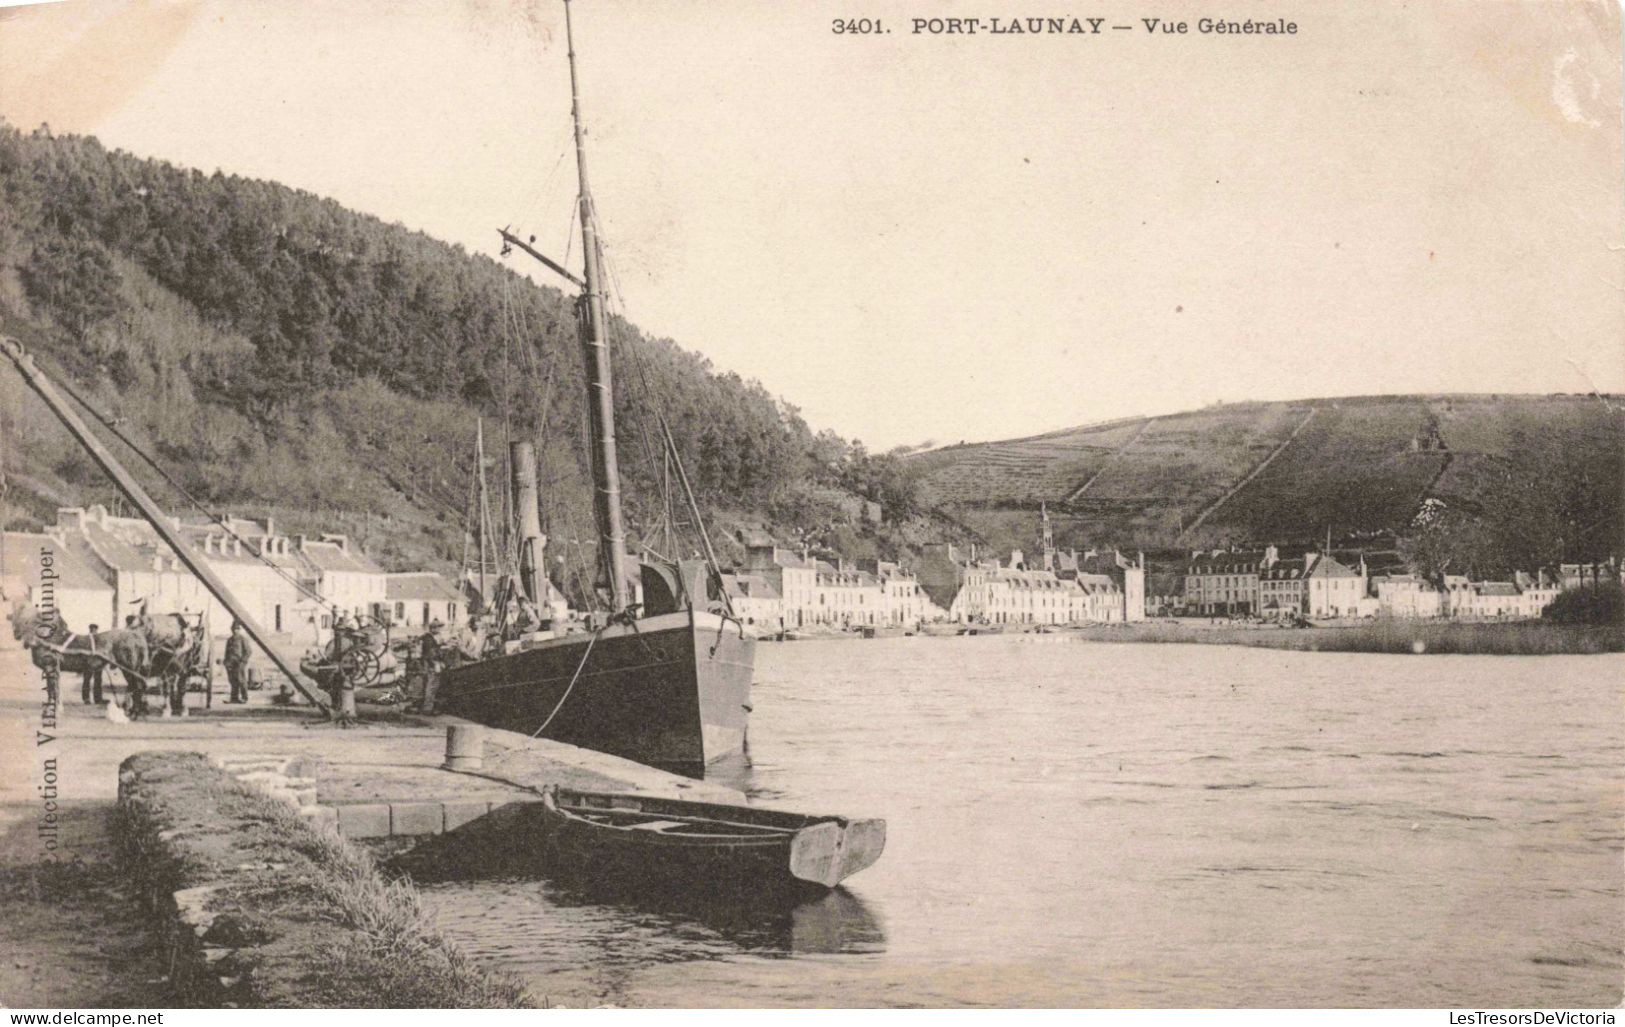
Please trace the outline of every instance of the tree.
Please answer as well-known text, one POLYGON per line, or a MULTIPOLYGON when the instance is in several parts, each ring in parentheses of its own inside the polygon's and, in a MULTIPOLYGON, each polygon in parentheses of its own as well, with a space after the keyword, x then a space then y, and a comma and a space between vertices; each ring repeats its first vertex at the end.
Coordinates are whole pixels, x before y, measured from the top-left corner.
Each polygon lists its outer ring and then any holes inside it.
POLYGON ((54 319, 71 330, 79 341, 84 341, 90 329, 120 311, 119 278, 110 253, 102 245, 82 234, 46 236, 35 245, 31 258, 22 273, 23 284, 31 300, 45 307, 54 319))
POLYGON ((1448 508, 1430 508, 1431 515, 1408 537, 1401 540, 1399 548, 1402 557, 1413 572, 1429 580, 1436 580, 1447 573, 1469 574, 1484 562, 1489 548, 1489 541, 1481 524, 1467 513, 1448 508))

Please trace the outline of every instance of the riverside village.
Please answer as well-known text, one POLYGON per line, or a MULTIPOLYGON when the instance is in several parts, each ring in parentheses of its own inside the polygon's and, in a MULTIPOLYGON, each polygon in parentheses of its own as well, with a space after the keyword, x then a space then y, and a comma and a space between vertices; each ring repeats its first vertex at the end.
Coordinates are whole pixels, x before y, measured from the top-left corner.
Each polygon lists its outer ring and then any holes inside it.
MULTIPOLYGON (((1430 578, 1396 566, 1373 572, 1363 553, 1314 550, 1283 558, 1279 549, 1191 551, 1185 560, 1148 575, 1145 553, 1057 551, 1046 510, 1032 549, 991 556, 947 542, 928 544, 915 566, 882 560, 852 561, 837 553, 786 548, 759 531, 741 535, 746 561, 718 575, 736 616, 757 638, 1038 630, 1087 625, 1138 623, 1151 618, 1223 618, 1264 622, 1348 622, 1373 618, 1487 620, 1538 619, 1561 592, 1621 581, 1618 562, 1557 564, 1486 582, 1448 574, 1430 578)), ((431 571, 387 572, 343 534, 283 535, 271 517, 189 522, 171 517, 172 528, 284 647, 300 650, 331 648, 335 624, 366 622, 388 631, 394 643, 412 642, 437 623, 475 658, 500 626, 496 610, 482 600, 476 571, 450 576, 431 571)), ((62 624, 80 632, 120 626, 140 613, 181 615, 224 644, 233 618, 143 518, 114 516, 99 506, 58 510, 55 523, 36 533, 7 531, 0 538, 0 594, 6 609, 54 607, 62 624)), ((526 634, 533 642, 575 623, 557 588, 547 583, 542 592, 549 626, 526 634)))

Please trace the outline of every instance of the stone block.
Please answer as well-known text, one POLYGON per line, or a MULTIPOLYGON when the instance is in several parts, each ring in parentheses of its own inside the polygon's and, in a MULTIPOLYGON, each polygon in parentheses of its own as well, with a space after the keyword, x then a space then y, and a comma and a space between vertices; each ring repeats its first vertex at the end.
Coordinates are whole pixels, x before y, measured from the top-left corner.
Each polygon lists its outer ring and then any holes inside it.
POLYGON ((391 832, 391 808, 386 804, 353 804, 336 807, 339 833, 345 838, 364 838, 387 837, 391 832))
POLYGON ((444 824, 442 804, 438 802, 417 802, 415 803, 395 803, 390 805, 390 834, 398 836, 411 836, 437 834, 441 833, 444 824))
POLYGON ((252 771, 240 772, 235 772, 234 776, 239 782, 253 786, 262 787, 278 787, 286 785, 287 779, 281 772, 267 769, 257 769, 252 771))
POLYGON ((222 758, 222 769, 233 774, 241 774, 251 772, 265 772, 282 773, 287 766, 288 760, 282 757, 252 756, 227 756, 222 758))
POLYGON ((444 831, 450 832, 468 823, 486 816, 489 811, 490 804, 485 801, 448 801, 443 803, 444 815, 444 831))
POLYGON ((289 759, 285 764, 284 772, 290 776, 315 778, 318 774, 321 763, 320 758, 309 756, 297 756, 289 759))
POLYGON ((297 812, 303 818, 314 828, 338 831, 339 827, 338 809, 332 807, 317 805, 300 806, 297 812))

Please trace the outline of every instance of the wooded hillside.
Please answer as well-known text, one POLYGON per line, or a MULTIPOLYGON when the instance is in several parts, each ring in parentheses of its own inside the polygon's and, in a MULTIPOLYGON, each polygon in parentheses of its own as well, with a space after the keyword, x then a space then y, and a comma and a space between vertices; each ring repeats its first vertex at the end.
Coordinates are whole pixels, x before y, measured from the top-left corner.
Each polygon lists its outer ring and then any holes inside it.
MULTIPOLYGON (((561 543, 593 534, 584 448, 584 389, 572 298, 529 281, 490 259, 275 183, 194 171, 104 148, 95 139, 20 132, 0 123, 0 330, 20 338, 48 369, 58 371, 213 508, 274 515, 291 530, 347 528, 388 564, 451 566, 461 559, 476 418, 485 417, 489 453, 501 454, 505 431, 540 442, 546 526, 561 543)), ((847 520, 803 495, 811 482, 882 500, 897 521, 913 512, 906 470, 897 461, 870 455, 828 432, 815 436, 794 408, 734 374, 719 373, 701 356, 617 319, 613 332, 618 370, 617 411, 632 530, 651 531, 661 516, 658 411, 666 416, 704 506, 813 541, 847 520)), ((115 499, 101 475, 12 374, 0 373, 7 527, 51 521, 58 505, 115 499)), ((883 530, 867 532, 861 544, 885 552, 902 544, 883 530)), ((163 502, 179 505, 174 492, 137 466, 163 502)))

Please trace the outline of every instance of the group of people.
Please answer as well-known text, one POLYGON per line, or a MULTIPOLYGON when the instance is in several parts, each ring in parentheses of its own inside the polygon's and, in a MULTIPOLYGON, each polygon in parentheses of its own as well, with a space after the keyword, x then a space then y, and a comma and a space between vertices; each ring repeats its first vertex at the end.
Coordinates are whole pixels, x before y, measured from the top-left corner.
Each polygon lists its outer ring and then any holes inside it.
MULTIPOLYGON (((147 612, 144 602, 140 614, 128 614, 124 620, 124 632, 138 632, 146 637, 148 647, 173 653, 189 652, 203 627, 194 628, 177 613, 177 635, 163 635, 147 612)), ((91 660, 80 675, 80 703, 87 705, 101 705, 105 703, 104 691, 111 692, 113 687, 106 680, 107 665, 111 658, 91 660)), ((91 641, 94 656, 94 644, 102 635, 101 624, 91 624, 86 635, 91 641)), ((142 673, 154 665, 124 668, 135 673, 142 673)), ((241 624, 233 624, 232 633, 241 632, 241 624)))
MULTIPOLYGON (((522 596, 510 597, 500 610, 470 616, 465 623, 452 629, 438 618, 430 622, 418 641, 416 654, 423 683, 423 709, 432 710, 433 698, 441 671, 500 652, 504 644, 549 628, 533 602, 522 596)), ((234 620, 224 649, 223 662, 230 688, 228 704, 248 703, 250 642, 242 623, 234 620)), ((369 633, 352 614, 342 613, 334 620, 332 641, 323 662, 336 664, 350 648, 370 644, 369 633)), ((102 682, 100 670, 85 676, 84 701, 102 703, 102 682)))

